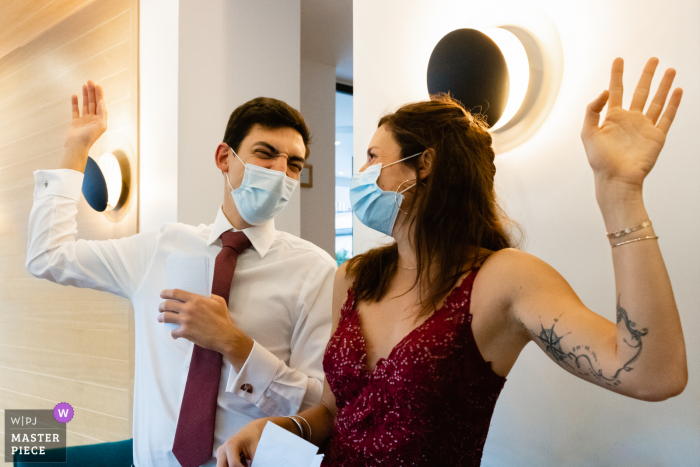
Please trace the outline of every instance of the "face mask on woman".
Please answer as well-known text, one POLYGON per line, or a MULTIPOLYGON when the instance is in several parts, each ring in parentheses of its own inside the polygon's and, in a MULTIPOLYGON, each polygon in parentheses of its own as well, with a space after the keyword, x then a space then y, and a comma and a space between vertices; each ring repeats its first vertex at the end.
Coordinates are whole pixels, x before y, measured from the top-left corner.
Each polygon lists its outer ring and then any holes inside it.
POLYGON ((239 188, 233 190, 226 172, 226 178, 230 188, 233 200, 243 220, 252 225, 261 225, 271 220, 286 206, 298 184, 297 180, 292 179, 282 172, 265 168, 252 164, 245 164, 230 147, 231 152, 245 167, 243 179, 239 188))
POLYGON ((381 163, 370 166, 363 172, 355 173, 352 178, 350 192, 350 199, 353 212, 363 224, 386 235, 391 236, 399 209, 404 197, 403 193, 416 185, 416 183, 400 191, 384 191, 376 183, 382 169, 421 155, 421 152, 388 164, 383 168, 381 163))

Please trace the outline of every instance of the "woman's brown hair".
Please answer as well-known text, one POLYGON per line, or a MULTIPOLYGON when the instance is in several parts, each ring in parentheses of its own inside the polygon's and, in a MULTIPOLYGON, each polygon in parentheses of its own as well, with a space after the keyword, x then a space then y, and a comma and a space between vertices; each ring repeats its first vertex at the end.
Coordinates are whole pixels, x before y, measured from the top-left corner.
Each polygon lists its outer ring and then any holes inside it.
MULTIPOLYGON (((422 310, 418 316, 429 315, 453 287, 458 279, 479 261, 480 248, 496 251, 511 246, 511 241, 505 229, 505 223, 510 222, 496 203, 494 188, 495 167, 492 140, 483 116, 473 115, 448 95, 432 95, 431 100, 407 104, 380 119, 378 127, 386 126, 401 149, 401 158, 430 149, 435 153, 429 175, 416 185, 414 200, 406 213, 410 223, 408 231, 414 234, 409 240, 416 253, 417 261, 417 280, 422 310)), ((354 281, 355 296, 358 300, 378 301, 383 298, 398 268, 398 248, 396 243, 370 250, 349 260, 347 264, 347 273, 354 281)), ((418 157, 405 162, 418 173, 418 157)))

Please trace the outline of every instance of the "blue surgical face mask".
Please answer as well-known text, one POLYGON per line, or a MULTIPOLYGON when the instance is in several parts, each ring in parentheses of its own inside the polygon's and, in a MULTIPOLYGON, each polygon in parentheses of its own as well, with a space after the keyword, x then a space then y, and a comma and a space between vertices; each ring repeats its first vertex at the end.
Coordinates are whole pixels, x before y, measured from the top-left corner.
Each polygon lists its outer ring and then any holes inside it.
MULTIPOLYGON (((369 166, 364 172, 355 173, 352 178, 350 192, 350 198, 353 212, 363 224, 386 235, 391 236, 393 229, 401 204, 404 199, 403 193, 416 185, 416 183, 400 191, 384 191, 376 183, 382 169, 382 163, 369 166)), ((402 162, 414 157, 421 156, 421 152, 386 165, 385 168, 397 163, 402 162)))
POLYGON ((226 178, 231 189, 231 196, 243 220, 252 225, 261 225, 271 220, 286 206, 299 183, 282 172, 265 168, 252 164, 245 164, 230 147, 231 152, 245 167, 243 179, 239 188, 234 189, 231 184, 226 172, 226 178))

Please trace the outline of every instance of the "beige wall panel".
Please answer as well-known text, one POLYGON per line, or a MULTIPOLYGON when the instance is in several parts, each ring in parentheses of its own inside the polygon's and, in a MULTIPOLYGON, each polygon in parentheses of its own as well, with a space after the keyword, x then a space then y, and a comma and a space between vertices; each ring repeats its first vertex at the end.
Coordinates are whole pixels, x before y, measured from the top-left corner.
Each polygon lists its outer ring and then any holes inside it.
MULTIPOLYGON (((29 104, 24 108, 31 110, 16 112, 21 115, 13 115, 7 120, 0 123, 0 153, 4 146, 14 141, 28 136, 51 126, 67 125, 71 118, 70 94, 80 94, 80 85, 74 86, 65 93, 56 94, 56 99, 52 99, 52 95, 39 95, 32 93, 24 96, 24 102, 29 104), (27 125, 27 121, 31 121, 33 125, 27 125)), ((113 112, 112 106, 115 104, 131 97, 131 91, 128 79, 133 70, 129 67, 111 76, 98 82, 106 92, 105 98, 110 117, 113 112)))
POLYGON ((21 352, 9 352, 1 366, 12 368, 21 368, 34 373, 43 373, 49 376, 60 377, 127 390, 130 386, 124 380, 115 376, 114 367, 126 372, 130 363, 128 360, 106 359, 97 357, 68 353, 36 349, 23 348, 21 352), (53 366, 46 366, 47 361, 52 362, 53 366))
POLYGON ((6 409, 51 409, 58 402, 69 402, 76 408, 76 417, 68 425, 68 445, 75 445, 131 438, 134 348, 133 333, 133 310, 128 300, 93 290, 64 287, 32 277, 25 269, 28 223, 33 194, 33 170, 56 168, 63 151, 64 136, 70 122, 70 94, 80 94, 81 86, 90 78, 103 86, 109 114, 108 131, 98 141, 90 155, 95 159, 107 148, 122 148, 131 156, 133 186, 126 215, 117 223, 92 210, 82 197, 78 205, 78 238, 109 239, 135 234, 137 229, 138 149, 138 0, 31 0, 3 2, 0 8, 0 417, 6 409))
POLYGON ((0 39, 0 58, 19 47, 23 46, 85 5, 93 0, 53 0, 46 2, 34 2, 38 8, 29 10, 25 2, 19 1, 13 2, 13 6, 8 6, 8 11, 18 7, 21 12, 12 24, 3 20, 0 39))
MULTIPOLYGON (((3 342, 2 351, 7 352, 11 346, 18 348, 32 346, 36 348, 74 353, 82 355, 116 359, 128 359, 132 349, 128 349, 129 342, 124 340, 118 332, 93 329, 74 329, 66 327, 61 330, 37 326, 33 329, 26 329, 20 324, 14 323, 4 325, 0 331, 0 341, 3 342)), ((53 362, 46 362, 46 366, 53 365, 53 362)))
POLYGON ((128 410, 130 397, 128 389, 118 388, 53 376, 40 372, 31 372, 24 370, 10 369, 0 366, 0 388, 16 392, 21 392, 31 396, 42 396, 49 393, 54 397, 61 400, 71 400, 71 405, 112 416, 119 417, 124 411, 128 410))
MULTIPOLYGON (((129 41, 121 41, 113 46, 83 60, 69 65, 62 62, 54 64, 50 63, 33 71, 29 71, 12 75, 0 82, 3 87, 3 95, 10 95, 0 101, 0 112, 9 117, 19 109, 26 109, 34 105, 40 105, 47 98, 65 96, 70 112, 70 103, 69 99, 71 94, 80 94, 80 85, 90 79, 98 82, 130 67, 130 59, 131 45, 129 41)), ((45 57, 47 61, 53 61, 53 56, 45 57)))
MULTIPOLYGON (((98 2, 93 4, 83 14, 79 11, 63 20, 60 28, 54 28, 47 30, 32 41, 31 45, 40 48, 44 53, 49 53, 61 47, 70 42, 78 40, 85 34, 118 16, 118 14, 130 8, 121 1, 111 5, 107 2, 98 2)), ((11 55, 0 57, 8 66, 0 71, 0 81, 6 76, 16 72, 23 66, 27 66, 36 54, 27 47, 13 49, 11 55)), ((83 2, 86 6, 90 2, 83 2)))
POLYGON ((54 301, 50 307, 46 307, 44 302, 36 300, 22 301, 15 301, 5 300, 2 305, 8 310, 7 314, 0 315, 0 323, 7 323, 11 321, 24 324, 28 326, 58 328, 69 319, 72 329, 94 329, 113 332, 118 331, 125 332, 129 330, 127 317, 129 313, 124 311, 124 304, 122 300, 111 302, 102 301, 98 302, 80 301, 54 301), (20 310, 28 304, 32 305, 30 309, 20 310), (21 312, 21 316, 17 315, 21 312))
MULTIPOLYGON (((104 441, 116 441, 126 439, 131 436, 131 421, 120 417, 116 417, 89 410, 82 407, 74 407, 75 411, 74 419, 67 424, 68 440, 68 445, 89 444, 104 441), (77 438, 71 435, 78 434, 77 438)), ((7 390, 0 388, 0 399, 8 402, 8 408, 23 407, 34 409, 42 409, 49 405, 53 406, 58 403, 64 401, 53 397, 38 397, 7 390)))

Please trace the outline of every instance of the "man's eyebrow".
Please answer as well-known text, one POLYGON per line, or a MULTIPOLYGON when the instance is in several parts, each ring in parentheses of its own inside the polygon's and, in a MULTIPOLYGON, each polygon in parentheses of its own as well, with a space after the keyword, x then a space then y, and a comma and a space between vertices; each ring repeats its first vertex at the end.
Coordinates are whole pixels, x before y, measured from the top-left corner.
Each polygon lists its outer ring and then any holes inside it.
POLYGON ((275 147, 266 142, 262 141, 257 141, 259 142, 254 143, 254 147, 256 145, 261 145, 265 147, 269 150, 275 154, 278 154, 279 152, 275 147))
MULTIPOLYGON (((253 146, 258 145, 260 145, 266 148, 271 151, 274 155, 278 155, 279 151, 273 146, 266 142, 262 141, 259 141, 255 143, 254 142, 253 146)), ((288 160, 291 161, 297 161, 302 163, 303 165, 305 162, 305 158, 297 155, 290 155, 292 156, 288 156, 288 160)))

